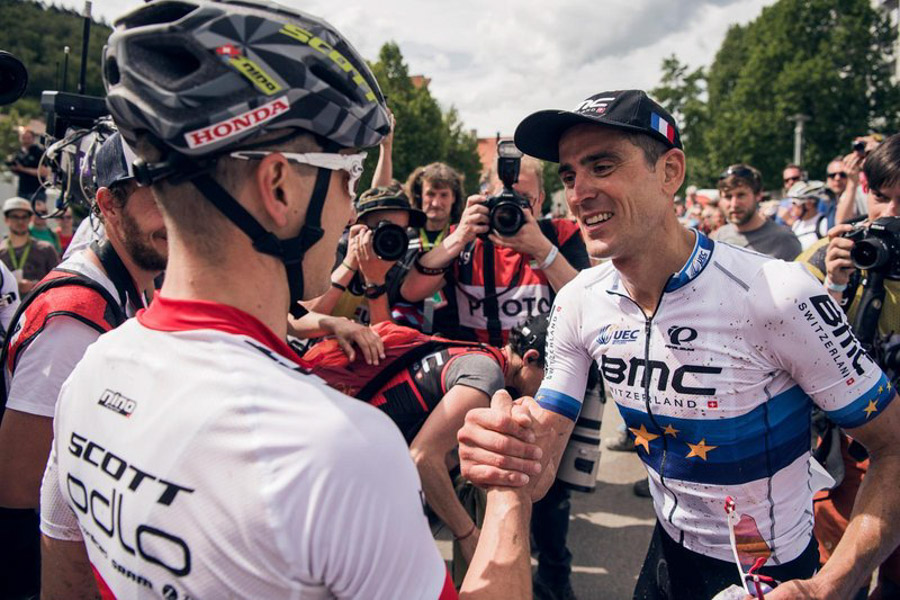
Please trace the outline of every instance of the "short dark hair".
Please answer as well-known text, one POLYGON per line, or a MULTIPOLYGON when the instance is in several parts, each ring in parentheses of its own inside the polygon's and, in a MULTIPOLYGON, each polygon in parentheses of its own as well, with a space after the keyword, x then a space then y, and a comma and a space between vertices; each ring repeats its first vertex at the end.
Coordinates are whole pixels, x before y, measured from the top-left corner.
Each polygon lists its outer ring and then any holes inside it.
POLYGON ((671 148, 659 140, 646 134, 626 131, 622 134, 631 144, 639 148, 643 153, 645 161, 652 171, 660 157, 671 148))
POLYGON ((889 137, 867 156, 863 167, 869 190, 880 190, 900 183, 900 134, 896 134, 889 137))
POLYGON ((535 350, 539 352, 538 365, 545 365, 547 332, 549 323, 549 314, 540 314, 528 318, 524 322, 509 331, 508 343, 515 354, 523 357, 528 350, 535 350))

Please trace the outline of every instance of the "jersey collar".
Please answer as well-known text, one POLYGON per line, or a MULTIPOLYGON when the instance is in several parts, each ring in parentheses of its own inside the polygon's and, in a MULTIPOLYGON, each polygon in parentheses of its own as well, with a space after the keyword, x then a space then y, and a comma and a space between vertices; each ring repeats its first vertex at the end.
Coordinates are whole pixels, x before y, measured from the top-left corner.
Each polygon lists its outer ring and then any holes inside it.
POLYGON ((702 272, 709 262, 714 246, 714 242, 698 230, 692 229, 696 237, 694 246, 691 254, 684 266, 676 273, 670 277, 665 287, 665 292, 673 292, 683 287, 696 278, 702 272))
MULTIPOLYGON (((698 277, 710 261, 714 245, 713 241, 698 230, 691 228, 695 235, 695 241, 691 255, 681 269, 669 277, 664 288, 665 293, 673 292, 683 287, 698 277)), ((613 280, 608 292, 618 295, 623 295, 624 289, 620 291, 620 277, 616 271, 613 280)))
POLYGON ((242 335, 252 338, 269 349, 301 366, 305 366, 305 362, 282 340, 260 321, 251 315, 235 307, 211 301, 175 299, 165 297, 157 292, 149 308, 141 310, 135 316, 141 324, 150 329, 167 332, 189 331, 210 329, 236 335, 242 335))

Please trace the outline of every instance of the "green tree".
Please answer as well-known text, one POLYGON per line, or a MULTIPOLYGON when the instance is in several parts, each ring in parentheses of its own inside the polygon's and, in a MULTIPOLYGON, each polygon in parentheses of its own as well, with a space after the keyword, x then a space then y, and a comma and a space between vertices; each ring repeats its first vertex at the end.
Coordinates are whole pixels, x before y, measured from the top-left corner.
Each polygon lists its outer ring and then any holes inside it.
MULTIPOLYGON (((900 92, 891 77, 894 55, 894 37, 886 14, 874 9, 868 0, 779 0, 746 26, 731 26, 705 78, 707 97, 704 108, 707 116, 698 130, 695 123, 684 125, 691 144, 689 158, 697 164, 695 183, 705 186, 714 183, 714 174, 733 162, 748 162, 762 170, 767 188, 781 188, 781 170, 793 157, 793 126, 787 118, 799 112, 813 117, 806 127, 804 165, 813 177, 821 177, 830 158, 848 152, 850 139, 873 130, 894 131, 900 121, 900 92)), ((680 91, 690 91, 683 79, 680 91)))
MULTIPOLYGON (((381 47, 378 61, 371 66, 396 120, 393 148, 393 177, 403 182, 416 167, 436 161, 445 162, 464 174, 467 193, 477 192, 481 167, 477 151, 477 139, 473 133, 466 130, 455 108, 451 106, 445 113, 425 85, 417 87, 413 83, 399 47, 395 42, 388 42, 381 47)), ((362 189, 369 184, 377 158, 377 151, 372 150, 368 159, 362 189)))
MULTIPOLYGON (((11 53, 21 60, 28 70, 29 78, 26 94, 15 106, 19 113, 31 116, 37 116, 42 113, 38 103, 43 90, 60 90, 62 68, 64 61, 64 46, 70 46, 67 81, 67 91, 75 92, 81 64, 83 18, 75 11, 49 6, 29 0, 0 0, 0 48, 11 53)), ((86 93, 92 95, 104 95, 101 73, 101 61, 102 49, 111 32, 111 28, 104 24, 93 21, 90 35, 86 79, 86 93)), ((2 112, 8 112, 10 107, 1 107, 2 112)))

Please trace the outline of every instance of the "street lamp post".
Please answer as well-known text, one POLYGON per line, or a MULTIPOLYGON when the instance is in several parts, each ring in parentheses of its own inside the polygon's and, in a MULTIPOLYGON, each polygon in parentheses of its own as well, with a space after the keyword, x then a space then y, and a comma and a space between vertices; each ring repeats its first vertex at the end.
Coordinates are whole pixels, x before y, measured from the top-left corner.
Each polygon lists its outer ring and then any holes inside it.
POLYGON ((793 163, 800 166, 803 165, 804 124, 812 119, 810 116, 799 113, 789 117, 787 120, 795 123, 794 134, 794 142, 793 163))

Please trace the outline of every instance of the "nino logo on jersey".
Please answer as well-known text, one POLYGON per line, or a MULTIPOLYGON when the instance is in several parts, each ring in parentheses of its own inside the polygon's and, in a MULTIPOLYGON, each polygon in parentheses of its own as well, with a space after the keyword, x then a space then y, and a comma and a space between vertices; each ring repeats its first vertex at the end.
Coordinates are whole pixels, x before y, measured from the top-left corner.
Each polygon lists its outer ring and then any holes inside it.
POLYGON ((606 325, 600 329, 596 342, 601 345, 613 345, 624 344, 638 340, 640 329, 621 329, 614 325, 606 325))

